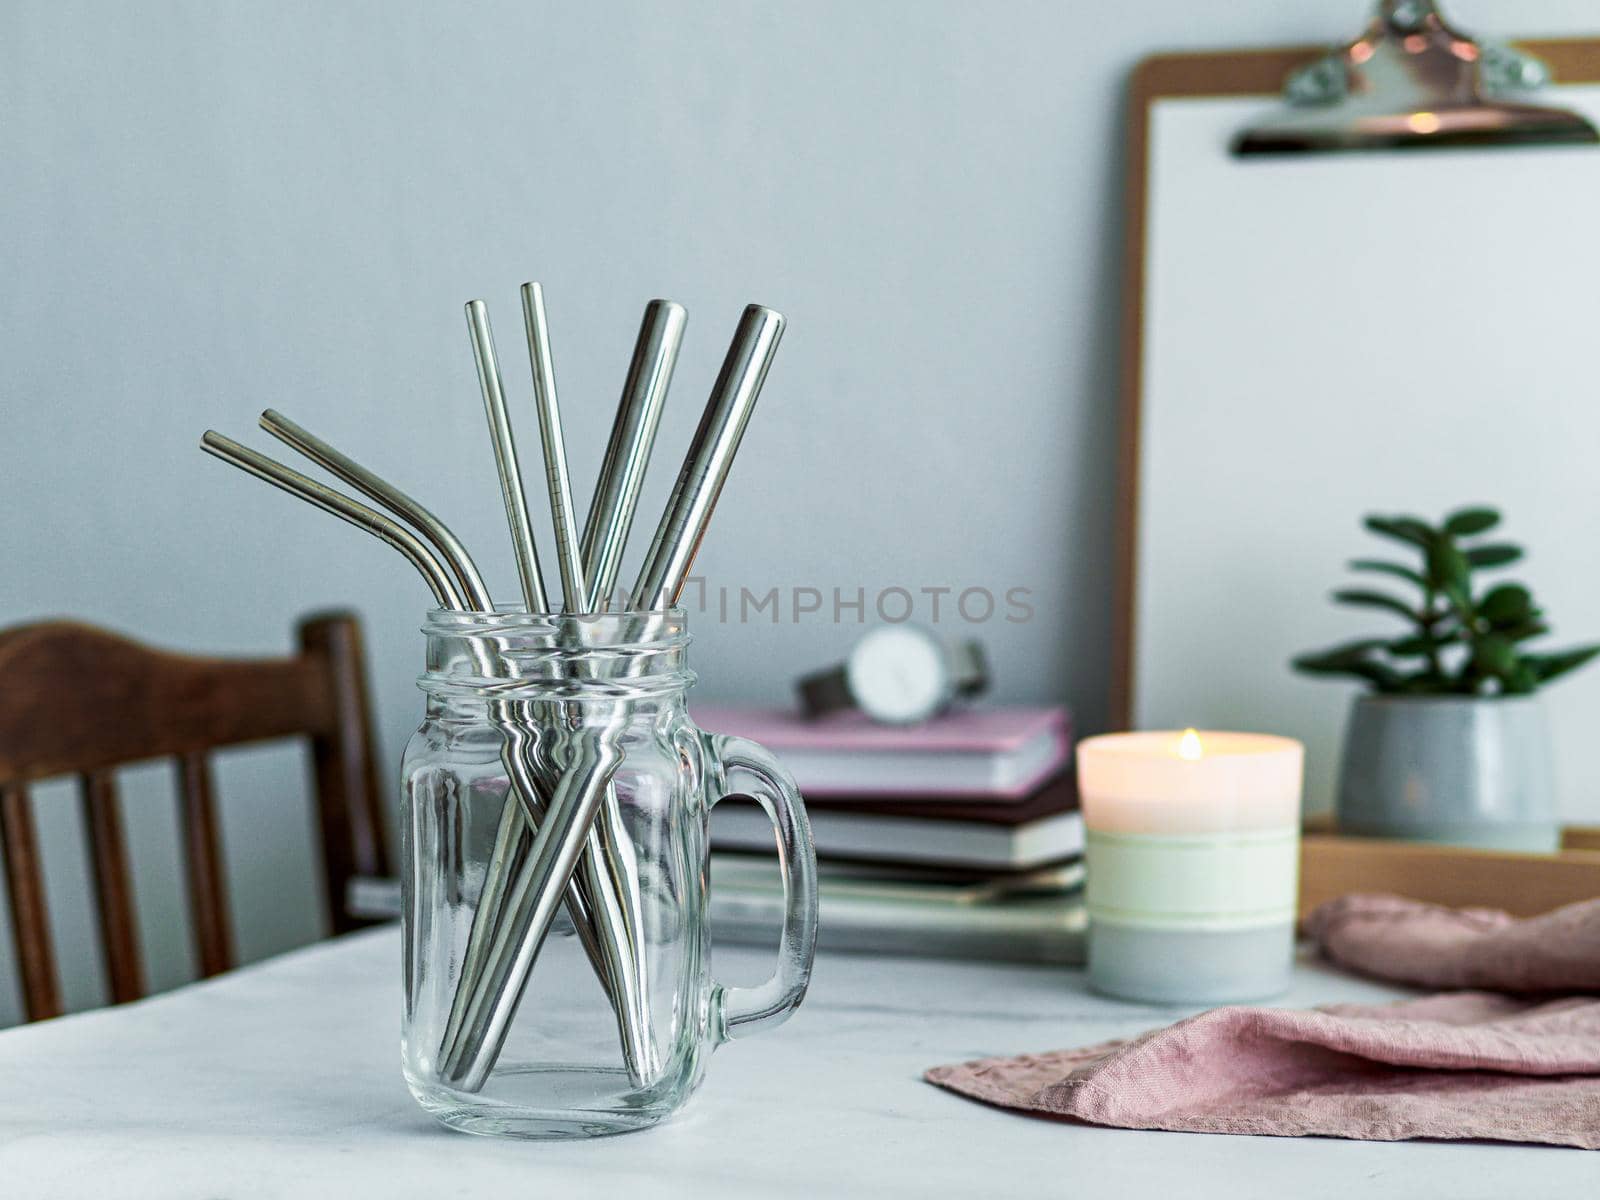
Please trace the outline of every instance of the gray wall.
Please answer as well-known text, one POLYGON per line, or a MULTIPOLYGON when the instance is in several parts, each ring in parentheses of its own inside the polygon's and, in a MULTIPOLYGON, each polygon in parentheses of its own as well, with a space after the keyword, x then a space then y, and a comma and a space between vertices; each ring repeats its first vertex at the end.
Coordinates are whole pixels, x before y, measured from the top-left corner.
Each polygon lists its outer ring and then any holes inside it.
MULTIPOLYGON (((787 312, 791 327, 699 566, 714 591, 695 652, 703 697, 780 702, 794 673, 842 653, 858 631, 853 616, 719 622, 714 588, 766 589, 1032 588, 1034 621, 985 625, 1002 699, 1070 701, 1088 728, 1102 721, 1109 623, 1122 83, 1137 58, 1162 49, 1338 40, 1356 30, 1366 0, 1164 0, 1136 5, 911 3, 687 4, 72 3, 11 1, 0 12, 0 490, 4 505, 0 622, 69 613, 171 645, 225 653, 283 651, 293 614, 324 605, 355 605, 367 620, 386 771, 417 720, 422 586, 391 552, 200 455, 194 443, 207 425, 256 442, 254 414, 275 405, 423 496, 455 525, 506 596, 515 589, 460 305, 478 295, 491 301, 525 434, 531 432, 515 296, 526 277, 545 283, 576 476, 587 495, 644 300, 662 294, 687 304, 692 321, 644 510, 658 509, 742 304, 755 299, 787 312)), ((307 939, 315 930, 299 755, 279 750, 229 756, 221 783, 245 953, 254 957, 307 939)), ((150 767, 128 782, 152 975, 164 986, 188 973, 164 769, 150 767)), ((98 1000, 72 806, 52 803, 43 816, 73 1004, 98 1000)), ((1530 33, 1587 32, 1600 22, 1584 0, 1461 0, 1450 8, 1469 27, 1530 33)), ((0 1022, 14 1013, 6 965, 0 967, 0 1022)))

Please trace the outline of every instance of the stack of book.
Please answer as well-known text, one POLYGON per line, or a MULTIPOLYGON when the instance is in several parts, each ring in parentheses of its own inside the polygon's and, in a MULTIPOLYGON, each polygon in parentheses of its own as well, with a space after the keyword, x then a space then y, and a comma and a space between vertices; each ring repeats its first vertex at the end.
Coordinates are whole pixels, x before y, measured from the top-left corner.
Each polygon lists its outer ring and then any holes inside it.
MULTIPOLYGON (((805 798, 819 860, 822 947, 834 949, 1057 962, 1082 961, 1084 921, 1081 899, 1083 831, 1071 769, 1072 729, 1061 708, 991 708, 960 711, 913 727, 885 726, 851 713, 814 720, 779 712, 695 706, 694 719, 705 731, 749 737, 774 752, 794 776, 805 798)), ((770 822, 755 804, 731 799, 719 805, 712 818, 712 923, 716 936, 770 944, 781 922, 782 894, 770 822)))

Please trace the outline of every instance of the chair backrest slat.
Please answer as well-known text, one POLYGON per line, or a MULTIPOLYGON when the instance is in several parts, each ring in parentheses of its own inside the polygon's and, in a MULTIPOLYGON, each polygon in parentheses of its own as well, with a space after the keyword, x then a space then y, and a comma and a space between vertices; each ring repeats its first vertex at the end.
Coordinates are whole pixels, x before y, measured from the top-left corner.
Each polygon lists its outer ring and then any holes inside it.
POLYGON ((0 677, 9 696, 27 702, 0 702, 0 780, 27 781, 85 772, 221 746, 307 734, 334 734, 337 720, 326 662, 307 657, 260 660, 189 657, 151 648, 94 627, 68 622, 50 622, 9 631, 0 638, 0 677))
POLYGON ((64 775, 78 775, 110 997, 118 1003, 145 993, 133 888, 114 769, 127 764, 161 758, 176 759, 180 780, 179 815, 192 928, 201 975, 213 975, 235 964, 219 823, 208 752, 220 747, 292 737, 308 738, 312 752, 328 925, 335 934, 369 923, 347 915, 345 889, 351 875, 390 873, 374 759, 360 626, 351 615, 330 612, 300 622, 298 655, 279 659, 233 660, 173 654, 80 623, 50 622, 0 631, 0 836, 26 1014, 30 1020, 59 1014, 61 1005, 28 784, 64 775))
POLYGON ((85 830, 92 871, 104 963, 112 1002, 123 1003, 144 995, 144 979, 134 906, 133 890, 115 778, 108 769, 86 773, 80 778, 85 830))
POLYGON ((206 978, 232 968, 234 962, 231 923, 229 918, 224 869, 209 761, 204 753, 188 751, 179 758, 180 787, 179 809, 192 929, 200 974, 206 978))
POLYGON ((0 784, 0 838, 3 842, 7 891, 17 950, 17 963, 21 981, 24 1012, 29 1021, 60 1015, 62 1008, 49 928, 41 862, 27 788, 20 784, 0 784))
POLYGON ((328 732, 312 736, 313 763, 317 781, 325 886, 334 933, 346 932, 365 923, 349 916, 343 892, 347 880, 356 875, 385 876, 391 874, 370 727, 359 715, 370 711, 365 679, 364 656, 359 626, 352 622, 306 622, 299 628, 302 652, 328 666, 329 694, 335 717, 328 732))

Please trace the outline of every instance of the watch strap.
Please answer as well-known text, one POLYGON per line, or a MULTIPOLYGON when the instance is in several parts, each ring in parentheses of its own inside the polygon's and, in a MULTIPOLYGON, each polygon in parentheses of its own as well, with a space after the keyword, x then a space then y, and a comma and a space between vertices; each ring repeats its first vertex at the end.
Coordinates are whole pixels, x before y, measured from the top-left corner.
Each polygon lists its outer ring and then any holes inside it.
POLYGON ((955 694, 963 698, 970 698, 980 694, 988 688, 991 679, 987 656, 982 644, 974 639, 952 644, 948 649, 952 684, 955 694))
POLYGON ((856 708, 856 703, 849 686, 846 664, 839 664, 800 678, 795 684, 802 710, 809 717, 818 717, 831 713, 856 708))
MULTIPOLYGON (((819 717, 831 713, 857 708, 857 702, 850 689, 847 664, 838 664, 800 678, 795 684, 802 710, 807 717, 819 717)), ((981 642, 968 640, 946 646, 952 696, 967 699, 977 696, 987 689, 991 679, 987 657, 981 642)))

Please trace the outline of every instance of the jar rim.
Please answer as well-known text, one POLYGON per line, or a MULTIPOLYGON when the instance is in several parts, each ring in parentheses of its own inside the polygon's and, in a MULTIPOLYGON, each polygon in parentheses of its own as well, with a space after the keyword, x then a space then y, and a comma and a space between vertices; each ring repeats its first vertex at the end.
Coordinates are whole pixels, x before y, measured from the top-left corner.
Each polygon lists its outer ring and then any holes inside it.
POLYGON ((427 638, 427 664, 418 684, 431 694, 498 696, 505 698, 631 698, 687 688, 695 679, 684 660, 691 639, 683 608, 653 611, 580 614, 529 613, 525 607, 507 605, 492 611, 430 610, 422 630, 427 638))
POLYGON ((585 613, 533 612, 525 604, 498 604, 491 610, 432 608, 425 613, 421 633, 440 636, 472 636, 482 634, 512 634, 525 636, 556 633, 563 629, 581 628, 593 635, 611 627, 631 633, 641 619, 652 622, 653 628, 670 636, 687 635, 687 611, 680 606, 662 609, 585 613))

